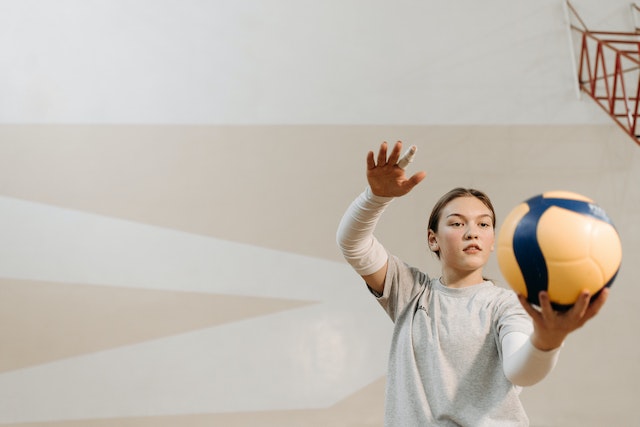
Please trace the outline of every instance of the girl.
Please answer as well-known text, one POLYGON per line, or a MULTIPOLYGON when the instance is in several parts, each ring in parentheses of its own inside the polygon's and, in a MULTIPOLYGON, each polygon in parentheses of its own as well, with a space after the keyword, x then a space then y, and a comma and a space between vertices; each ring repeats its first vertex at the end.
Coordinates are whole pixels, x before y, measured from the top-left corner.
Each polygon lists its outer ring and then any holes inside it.
POLYGON ((606 300, 608 293, 606 288, 590 305, 590 294, 584 291, 575 305, 568 311, 560 313, 553 310, 546 292, 540 292, 540 308, 534 307, 521 295, 497 286, 483 278, 483 269, 494 247, 495 233, 495 213, 489 197, 477 190, 457 188, 444 195, 436 204, 429 218, 427 244, 441 261, 441 276, 431 277, 388 253, 372 234, 379 217, 393 198, 405 195, 426 177, 424 171, 407 178, 403 168, 408 162, 400 157, 402 142, 397 142, 387 158, 387 142, 381 145, 376 159, 371 151, 367 157, 367 177, 369 186, 350 206, 340 222, 337 234, 338 244, 346 260, 364 279, 368 287, 395 324, 389 359, 385 409, 385 426, 527 426, 529 422, 519 399, 521 387, 535 384, 546 376, 555 366, 561 346, 567 335, 595 316, 606 300))

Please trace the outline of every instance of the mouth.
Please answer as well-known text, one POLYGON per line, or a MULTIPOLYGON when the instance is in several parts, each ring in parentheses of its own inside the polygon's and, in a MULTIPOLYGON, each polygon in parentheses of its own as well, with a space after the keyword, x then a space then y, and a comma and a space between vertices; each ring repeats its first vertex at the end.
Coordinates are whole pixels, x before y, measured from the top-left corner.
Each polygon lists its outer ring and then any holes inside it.
POLYGON ((473 244, 464 248, 463 251, 466 253, 476 253, 482 251, 482 249, 477 245, 473 244))

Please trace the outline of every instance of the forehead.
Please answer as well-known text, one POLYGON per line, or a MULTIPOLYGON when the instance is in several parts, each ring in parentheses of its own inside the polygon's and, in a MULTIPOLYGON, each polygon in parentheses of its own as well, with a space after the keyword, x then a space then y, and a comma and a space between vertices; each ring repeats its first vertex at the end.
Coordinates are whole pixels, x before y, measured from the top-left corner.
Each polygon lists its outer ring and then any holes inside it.
POLYGON ((462 196, 464 197, 459 197, 452 200, 444 206, 441 218, 444 219, 452 215, 456 215, 463 216, 467 218, 474 218, 482 216, 486 216, 493 217, 491 210, 478 198, 471 196, 462 196))

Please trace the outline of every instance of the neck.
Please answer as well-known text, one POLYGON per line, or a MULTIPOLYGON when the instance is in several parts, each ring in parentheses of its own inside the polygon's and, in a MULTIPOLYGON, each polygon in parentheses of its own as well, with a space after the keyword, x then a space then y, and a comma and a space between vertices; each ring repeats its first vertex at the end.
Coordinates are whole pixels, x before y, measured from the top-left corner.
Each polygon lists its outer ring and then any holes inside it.
POLYGON ((440 279, 443 284, 448 287, 458 288, 476 285, 485 281, 482 275, 482 269, 467 272, 449 271, 443 270, 442 275, 440 279))

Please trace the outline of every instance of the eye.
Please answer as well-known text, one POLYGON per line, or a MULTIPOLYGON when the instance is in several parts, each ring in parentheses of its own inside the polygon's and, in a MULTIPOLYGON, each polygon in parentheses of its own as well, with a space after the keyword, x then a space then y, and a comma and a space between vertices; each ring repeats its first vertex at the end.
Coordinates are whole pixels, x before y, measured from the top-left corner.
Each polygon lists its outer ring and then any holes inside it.
POLYGON ((492 226, 492 224, 487 222, 482 222, 479 224, 481 228, 491 228, 492 226))
POLYGON ((453 227, 461 227, 463 224, 460 222, 453 222, 449 224, 453 227))

